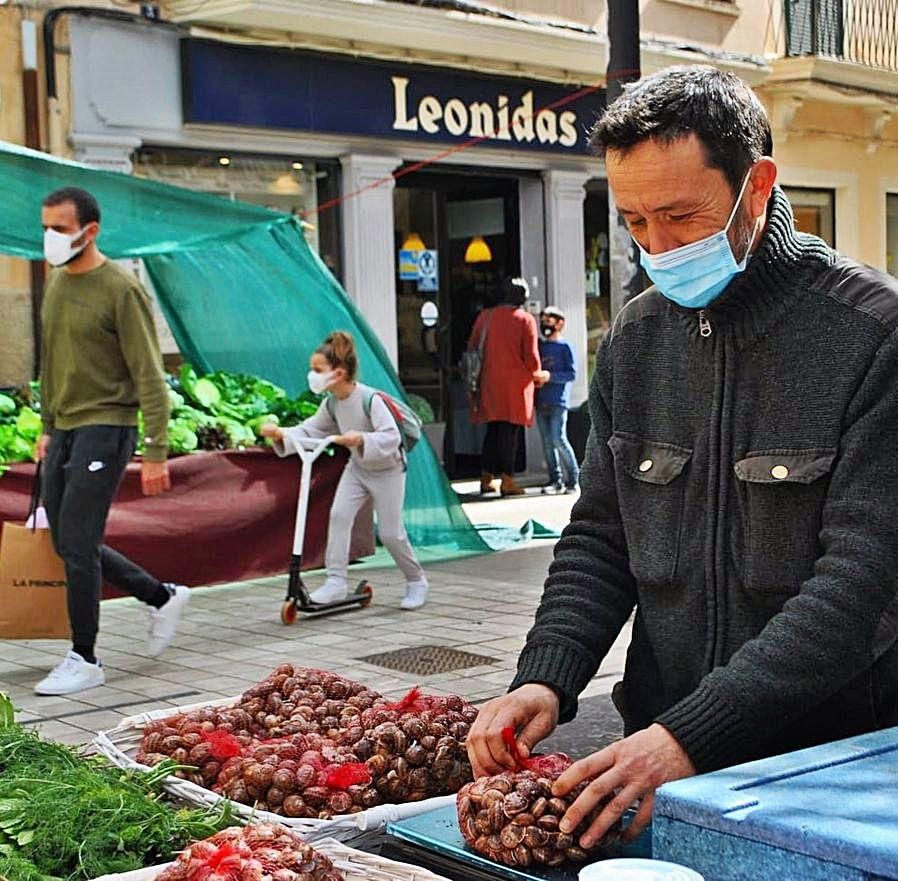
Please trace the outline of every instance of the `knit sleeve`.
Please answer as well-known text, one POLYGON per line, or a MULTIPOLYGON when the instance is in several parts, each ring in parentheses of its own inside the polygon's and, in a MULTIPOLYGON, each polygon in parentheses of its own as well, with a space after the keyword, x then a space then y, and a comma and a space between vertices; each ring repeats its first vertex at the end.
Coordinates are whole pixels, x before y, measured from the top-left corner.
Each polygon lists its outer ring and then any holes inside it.
POLYGON ((363 444, 358 454, 362 462, 367 466, 373 465, 378 466, 397 459, 401 438, 399 430, 395 420, 381 394, 374 393, 371 400, 370 417, 372 425, 372 430, 363 433, 363 444))
POLYGON ((562 341, 561 345, 558 350, 560 363, 557 368, 551 371, 550 382, 557 383, 563 383, 573 382, 576 378, 576 370, 572 347, 566 341, 562 341))
POLYGON ((612 431, 610 407, 610 356, 601 354, 589 396, 591 428, 581 475, 581 496, 572 509, 571 520, 557 544, 536 617, 519 660, 517 673, 511 689, 532 681, 549 685, 561 696, 560 721, 568 721, 576 715, 578 694, 585 688, 627 620, 636 602, 636 586, 630 570, 626 542, 618 506, 612 456, 607 443, 612 431))
POLYGON ((135 386, 144 422, 144 458, 149 461, 162 461, 166 460, 168 441, 167 434, 170 406, 168 392, 164 377, 162 358, 153 317, 151 300, 146 291, 136 281, 121 292, 116 304, 116 329, 123 357, 135 386))
POLYGON ((821 550, 812 575, 755 638, 745 643, 729 660, 706 675, 696 690, 657 718, 679 741, 700 773, 734 763, 869 670, 876 658, 898 638, 898 551, 894 519, 894 501, 898 496, 898 458, 887 439, 898 435, 898 334, 896 330, 879 350, 846 414, 844 431, 830 477, 819 536, 821 550))

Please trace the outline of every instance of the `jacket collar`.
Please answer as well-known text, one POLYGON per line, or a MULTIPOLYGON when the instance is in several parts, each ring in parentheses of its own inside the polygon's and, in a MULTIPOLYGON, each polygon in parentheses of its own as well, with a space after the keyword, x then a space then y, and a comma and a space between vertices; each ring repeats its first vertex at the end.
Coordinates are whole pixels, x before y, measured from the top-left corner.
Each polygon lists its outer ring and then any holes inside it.
POLYGON ((690 332, 699 333, 698 311, 703 311, 714 330, 729 331, 741 337, 754 337, 763 332, 769 324, 789 308, 792 298, 807 286, 820 271, 834 262, 836 255, 820 238, 795 231, 792 208, 782 189, 777 186, 773 190, 768 206, 767 224, 758 247, 750 258, 745 270, 736 276, 718 297, 703 310, 687 309, 671 303, 672 308, 689 322, 690 332))

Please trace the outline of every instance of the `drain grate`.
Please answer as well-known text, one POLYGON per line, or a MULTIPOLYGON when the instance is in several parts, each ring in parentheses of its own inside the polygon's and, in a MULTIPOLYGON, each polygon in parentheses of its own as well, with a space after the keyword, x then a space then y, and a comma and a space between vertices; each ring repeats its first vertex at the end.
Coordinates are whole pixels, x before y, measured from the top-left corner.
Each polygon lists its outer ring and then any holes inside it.
POLYGON ((356 659, 375 665, 410 674, 427 675, 497 663, 498 659, 459 650, 444 646, 424 645, 369 655, 356 659))

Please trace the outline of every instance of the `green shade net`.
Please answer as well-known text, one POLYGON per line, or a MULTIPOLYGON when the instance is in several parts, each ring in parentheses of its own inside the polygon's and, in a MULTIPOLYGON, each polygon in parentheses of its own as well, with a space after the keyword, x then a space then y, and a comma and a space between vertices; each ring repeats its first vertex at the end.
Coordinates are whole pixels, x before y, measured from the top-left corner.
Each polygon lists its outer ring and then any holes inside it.
MULTIPOLYGON (((65 186, 83 187, 97 197, 102 213, 101 249, 112 258, 143 257, 164 313, 183 356, 204 372, 218 369, 255 374, 275 382, 294 395, 305 389, 309 355, 330 330, 348 329, 356 337, 363 381, 398 397, 405 393, 380 341, 331 273, 307 244, 297 219, 271 210, 116 173, 99 170, 0 142, 0 179, 4 200, 4 222, 0 231, 0 252, 28 259, 42 259, 41 200, 52 190, 65 186)), ((425 561, 492 550, 530 537, 516 530, 487 531, 482 536, 466 517, 432 449, 424 438, 410 454, 404 517, 409 536, 425 561)))

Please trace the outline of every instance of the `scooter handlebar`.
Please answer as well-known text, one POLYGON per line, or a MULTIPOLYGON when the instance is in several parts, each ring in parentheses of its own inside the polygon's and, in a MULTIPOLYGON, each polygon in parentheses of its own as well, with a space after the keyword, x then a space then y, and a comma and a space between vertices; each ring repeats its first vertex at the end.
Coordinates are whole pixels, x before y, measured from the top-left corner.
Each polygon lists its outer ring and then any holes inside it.
POLYGON ((304 451, 307 455, 303 458, 309 458, 316 459, 325 449, 333 444, 337 436, 335 435, 330 435, 323 438, 301 437, 293 438, 293 442, 298 451, 304 451))

